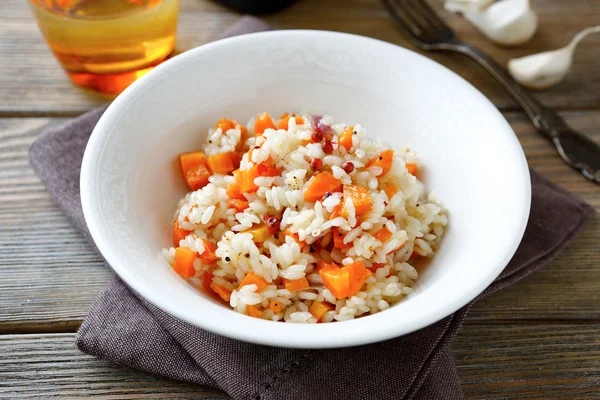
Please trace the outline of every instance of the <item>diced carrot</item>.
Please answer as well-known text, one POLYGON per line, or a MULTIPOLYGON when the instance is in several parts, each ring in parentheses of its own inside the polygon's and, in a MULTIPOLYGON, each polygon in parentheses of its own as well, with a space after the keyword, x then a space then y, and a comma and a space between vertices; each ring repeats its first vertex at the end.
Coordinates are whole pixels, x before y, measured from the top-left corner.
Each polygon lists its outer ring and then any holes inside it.
POLYGON ((282 231, 284 238, 283 240, 285 241, 285 236, 289 236, 293 238, 299 245, 300 247, 304 246, 305 242, 300 240, 299 237, 298 233, 292 233, 289 229, 285 229, 287 230, 282 231))
POLYGON ((186 176, 186 180, 191 190, 197 190, 205 186, 209 183, 210 172, 207 167, 202 164, 198 164, 187 171, 186 176))
MULTIPOLYGON (((375 238, 381 242, 383 243, 387 241, 391 238, 392 234, 393 233, 386 228, 388 227, 383 227, 380 231, 376 233, 375 238)), ((389 252, 387 253, 389 254, 393 252, 395 252, 403 248, 404 246, 404 242, 397 247, 389 252)))
POLYGON ((221 174, 226 175, 230 173, 236 169, 232 157, 232 152, 228 152, 226 153, 221 153, 213 155, 208 157, 207 161, 210 171, 214 174, 221 174))
POLYGON ((408 172, 414 176, 416 176, 417 172, 417 165, 412 163, 408 163, 407 162, 406 167, 408 171, 408 172))
POLYGON ((340 231, 339 229, 335 228, 333 230, 332 228, 332 232, 334 243, 334 247, 340 249, 346 249, 352 247, 352 243, 345 244, 344 242, 345 234, 340 231))
POLYGON ((229 303, 231 296, 231 291, 220 285, 215 283, 210 283, 210 288, 222 298, 225 302, 229 303))
POLYGON ((317 262, 316 270, 319 271, 321 269, 325 268, 325 267, 330 264, 326 261, 322 259, 317 262))
POLYGON ((215 126, 215 130, 221 128, 222 132, 224 133, 228 131, 229 129, 233 129, 238 125, 237 121, 231 120, 225 118, 221 118, 216 124, 215 126))
POLYGON ((213 279, 212 268, 209 270, 204 272, 202 276, 202 286, 205 292, 209 294, 215 293, 211 287, 212 281, 213 279))
POLYGON ((267 240, 272 234, 268 227, 264 224, 260 224, 253 227, 245 232, 251 233, 253 237, 253 241, 257 243, 261 243, 267 240))
POLYGON ((183 278, 187 278, 191 277, 195 275, 195 270, 193 264, 196 257, 196 252, 188 248, 181 247, 177 247, 175 251, 175 260, 173 264, 173 268, 177 274, 183 278))
POLYGON ((319 273, 325 285, 336 298, 340 299, 353 296, 355 294, 360 290, 367 278, 371 275, 371 271, 366 268, 363 262, 354 262, 356 263, 348 264, 341 268, 334 264, 328 266, 320 270, 319 273))
POLYGON ((237 182, 229 185, 226 192, 229 198, 232 199, 246 201, 246 199, 243 195, 240 190, 240 186, 237 182))
POLYGON ((273 313, 277 314, 281 312, 283 308, 283 304, 281 302, 275 301, 270 301, 267 307, 273 311, 273 313))
POLYGON ((254 179, 259 176, 260 176, 258 170, 257 166, 254 166, 247 170, 239 170, 237 177, 235 174, 237 183, 239 184, 241 194, 257 192, 258 186, 254 183, 254 179))
POLYGON ((242 212, 246 209, 247 209, 249 205, 248 201, 237 199, 229 199, 227 203, 228 207, 236 209, 238 212, 242 212))
POLYGON ((265 130, 270 128, 273 129, 277 129, 277 128, 269 115, 265 112, 259 114, 256 120, 255 125, 255 134, 258 136, 263 134, 265 130))
POLYGON ((256 275, 252 272, 249 272, 244 278, 240 284, 238 288, 238 289, 243 287, 247 285, 254 284, 257 286, 256 293, 258 293, 262 291, 268 284, 266 280, 265 280, 261 277, 256 275))
POLYGON ((256 318, 260 318, 262 314, 262 311, 255 306, 253 305, 247 305, 246 308, 247 315, 256 318))
POLYGON ((344 185, 343 189, 344 195, 341 200, 341 201, 332 211, 329 217, 330 220, 340 216, 347 218, 348 216, 348 211, 345 205, 345 199, 350 198, 355 208, 355 214, 358 216, 370 212, 372 208, 371 198, 369 192, 363 187, 356 185, 344 185))
POLYGON ((368 269, 373 273, 375 273, 378 269, 383 267, 387 265, 386 263, 373 263, 372 267, 368 269))
POLYGON ((306 277, 302 277, 304 278, 293 280, 283 279, 285 289, 290 290, 288 291, 293 292, 309 288, 311 286, 310 285, 306 277))
POLYGON ((385 188, 384 190, 388 198, 389 199, 391 200, 394 195, 398 192, 398 190, 396 186, 392 184, 388 184, 385 188))
POLYGON ((386 150, 378 156, 369 161, 367 167, 377 166, 382 168, 382 174, 378 176, 383 176, 389 172, 392 166, 394 154, 394 150, 386 150))
POLYGON ((342 216, 342 212, 343 214, 344 210, 347 218, 347 211, 345 211, 345 207, 342 201, 337 206, 336 205, 330 214, 329 219, 331 220, 340 216, 342 216))
POLYGON ((279 176, 280 172, 275 166, 271 164, 273 162, 271 161, 267 162, 266 162, 256 165, 257 169, 260 176, 269 177, 279 176))
POLYGON ((313 176, 304 194, 304 200, 308 202, 315 202, 323 198, 323 196, 327 193, 341 192, 343 188, 343 184, 328 171, 323 171, 313 176))
POLYGON ((281 116, 280 122, 278 126, 279 130, 280 129, 288 130, 289 118, 294 117, 296 124, 303 124, 305 120, 301 117, 293 115, 288 115, 290 114, 286 113, 281 116))
POLYGON ((359 261, 344 266, 343 269, 347 269, 349 271, 350 279, 350 288, 351 296, 357 293, 362 287, 366 279, 372 275, 371 271, 366 268, 363 262, 359 261))
POLYGON ((202 238, 201 239, 205 248, 204 252, 199 256, 201 260, 203 263, 208 265, 216 263, 218 260, 218 258, 215 253, 217 248, 216 244, 206 239, 202 238))
POLYGON ((319 270, 319 274, 325 285, 336 298, 341 299, 350 296, 349 291, 350 281, 349 272, 344 270, 335 264, 333 263, 319 270))
POLYGON ((255 192, 258 190, 258 186, 253 182, 257 177, 262 176, 268 177, 269 176, 277 176, 281 173, 274 167, 261 163, 253 166, 247 170, 239 170, 239 172, 234 171, 234 175, 239 186, 241 194, 255 192))
POLYGON ((178 222, 177 219, 174 223, 173 228, 173 243, 175 247, 178 247, 179 245, 180 240, 183 240, 190 232, 180 227, 178 222))
POLYGON ((183 173, 184 177, 186 176, 188 171, 194 167, 200 164, 206 166, 207 161, 204 153, 200 151, 195 152, 183 153, 179 155, 180 166, 183 173))
POLYGON ((350 126, 345 129, 339 136, 339 144, 343 146, 349 151, 351 148, 353 144, 353 134, 354 130, 353 126, 350 126))
POLYGON ((382 229, 375 234, 375 238, 381 242, 383 243, 387 241, 392 235, 392 231, 391 233, 388 228, 384 226, 382 229))
POLYGON ((238 169, 240 167, 240 163, 242 158, 242 154, 238 152, 232 152, 228 153, 230 154, 234 168, 234 169, 238 169))
POLYGON ((373 207, 371 201, 371 197, 368 190, 358 185, 344 185, 343 190, 343 198, 345 199, 350 198, 354 206, 356 215, 361 215, 367 213, 371 211, 373 207))
POLYGON ((309 309, 309 311, 317 320, 317 322, 319 322, 325 313, 334 309, 334 308, 331 304, 317 301, 313 301, 309 309))
MULTIPOLYGON (((374 274, 375 274, 378 269, 384 267, 388 265, 385 263, 374 263, 372 267, 368 269, 374 274)), ((391 269, 390 270, 386 277, 389 277, 393 275, 393 273, 391 269)))

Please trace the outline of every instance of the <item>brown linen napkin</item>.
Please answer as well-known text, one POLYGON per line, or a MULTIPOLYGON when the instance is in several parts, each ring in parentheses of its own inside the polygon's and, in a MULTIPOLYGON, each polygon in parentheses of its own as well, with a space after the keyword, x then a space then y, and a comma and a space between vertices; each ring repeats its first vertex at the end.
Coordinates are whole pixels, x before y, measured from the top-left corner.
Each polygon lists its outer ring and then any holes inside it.
MULTIPOLYGON (((450 316, 415 333, 376 344, 334 350, 301 350, 277 348, 246 343, 223 337, 184 323, 153 306, 130 289, 116 277, 99 295, 78 333, 77 344, 82 351, 124 365, 171 378, 219 388, 236 399, 428 399, 462 399, 463 395, 450 346, 451 341, 457 333, 472 303, 450 316)), ((524 238, 516 254, 503 272, 475 301, 513 284, 549 263, 580 231, 594 211, 590 206, 552 184, 532 170, 532 201, 531 214, 524 238)), ((30 148, 30 163, 68 217, 93 245, 81 209, 79 186, 79 173, 84 149, 93 128, 105 109, 104 107, 79 117, 62 127, 45 132, 30 148)), ((268 25, 254 18, 245 17, 227 32, 236 34, 269 29, 268 25)))

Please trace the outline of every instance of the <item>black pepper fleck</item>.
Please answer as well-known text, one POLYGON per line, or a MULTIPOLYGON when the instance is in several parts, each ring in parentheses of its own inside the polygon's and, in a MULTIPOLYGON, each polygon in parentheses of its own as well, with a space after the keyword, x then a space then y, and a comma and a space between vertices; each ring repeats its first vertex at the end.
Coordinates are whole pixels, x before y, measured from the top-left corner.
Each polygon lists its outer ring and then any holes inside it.
POLYGON ((230 257, 225 257, 225 261, 228 262, 232 261, 231 260, 230 257))

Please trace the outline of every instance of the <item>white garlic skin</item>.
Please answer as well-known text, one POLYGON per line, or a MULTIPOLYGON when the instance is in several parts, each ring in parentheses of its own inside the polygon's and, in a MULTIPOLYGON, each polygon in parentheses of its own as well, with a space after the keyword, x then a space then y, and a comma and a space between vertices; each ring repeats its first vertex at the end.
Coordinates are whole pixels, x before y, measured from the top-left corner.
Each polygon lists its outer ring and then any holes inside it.
POLYGON ((511 59, 508 63, 508 70, 512 77, 522 85, 532 89, 546 89, 560 82, 567 74, 571 67, 574 53, 578 44, 582 40, 588 35, 594 33, 600 33, 600 25, 587 28, 577 34, 567 46, 553 51, 549 51, 531 55, 516 59, 511 59))
POLYGON ((522 85, 528 88, 538 90, 549 88, 562 80, 571 66, 572 62, 572 57, 567 48, 553 51, 536 54, 516 59, 511 59, 508 63, 508 70, 512 77, 522 85))
POLYGON ((484 10, 490 6, 495 0, 447 0, 444 4, 445 9, 450 12, 458 13, 471 12, 480 12, 484 10))
POLYGON ((515 46, 523 44, 530 40, 534 35, 537 29, 537 15, 531 8, 528 0, 504 0, 498 1, 481 10, 481 7, 488 3, 483 0, 471 2, 465 2, 465 0, 449 0, 446 4, 446 10, 462 12, 465 18, 470 22, 483 34, 490 40, 498 44, 506 46, 515 46))

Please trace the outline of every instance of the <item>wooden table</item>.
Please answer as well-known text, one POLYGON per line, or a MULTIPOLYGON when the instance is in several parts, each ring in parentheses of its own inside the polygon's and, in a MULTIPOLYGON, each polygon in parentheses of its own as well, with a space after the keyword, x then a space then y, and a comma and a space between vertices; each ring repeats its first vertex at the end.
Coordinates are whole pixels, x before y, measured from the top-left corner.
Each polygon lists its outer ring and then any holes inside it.
MULTIPOLYGON (((65 218, 27 163, 27 147, 48 127, 58 125, 104 102, 73 86, 48 51, 24 0, 1 0, 0 13, 0 398, 64 398, 98 395, 109 399, 228 398, 223 392, 152 376, 84 355, 75 348, 74 337, 94 298, 113 275, 65 218)), ((474 399, 549 399, 600 398, 600 222, 595 217, 580 237, 547 268, 522 282, 475 305, 453 346, 466 397, 474 399)), ((600 209, 600 187, 591 183, 561 162, 552 146, 535 132, 524 113, 481 69, 460 55, 430 54, 432 58, 454 70, 474 84, 500 108, 517 133, 531 166, 549 179, 600 209)), ((285 12, 265 18, 279 28, 306 28, 345 31, 381 39, 409 47, 377 0, 300 0, 285 12)), ((533 41, 517 49, 505 49, 492 45, 459 16, 442 13, 461 37, 487 51, 503 65, 511 57, 564 46, 579 29, 600 23, 600 3, 596 0, 531 0, 539 15, 540 27, 533 41)), ((600 141, 600 34, 586 39, 579 47, 571 73, 563 83, 538 95, 544 103, 558 110, 573 127, 600 141)), ((182 0, 178 45, 181 50, 209 42, 240 16, 207 0, 182 0)), ((441 11, 441 0, 436 0, 433 5, 441 11)))

